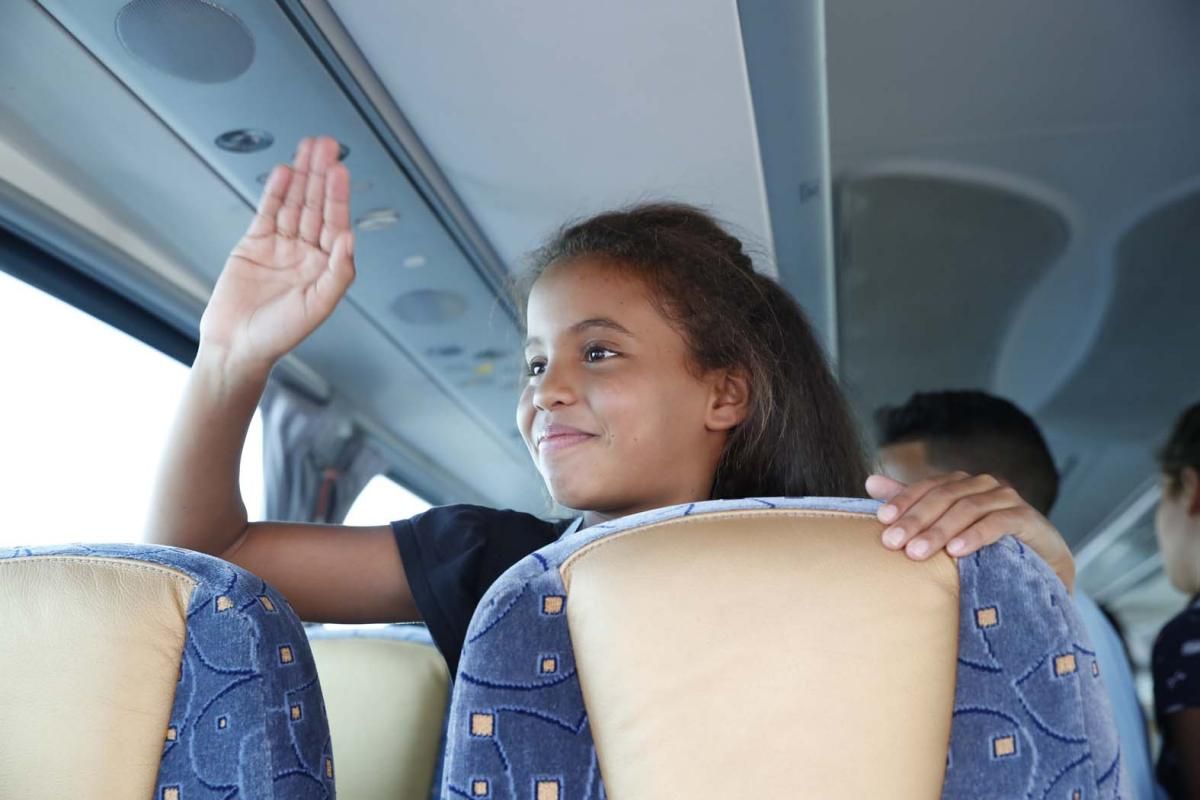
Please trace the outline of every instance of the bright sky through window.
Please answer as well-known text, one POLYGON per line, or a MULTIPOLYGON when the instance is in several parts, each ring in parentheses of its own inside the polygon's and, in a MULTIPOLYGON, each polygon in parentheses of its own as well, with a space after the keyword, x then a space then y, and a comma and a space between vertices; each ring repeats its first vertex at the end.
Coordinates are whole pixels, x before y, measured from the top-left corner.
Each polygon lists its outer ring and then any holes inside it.
POLYGON ((429 508, 429 503, 383 475, 378 475, 369 482, 356 499, 345 519, 346 525, 376 526, 395 520, 408 518, 429 508))
MULTIPOLYGON (((187 368, 136 339, 0 271, 0 432, 0 494, 5 504, 5 523, 0 528, 0 547, 71 542, 143 541, 145 520, 155 475, 187 376, 187 368)), ((241 478, 243 496, 252 521, 263 514, 262 425, 256 413, 242 459, 241 478)))

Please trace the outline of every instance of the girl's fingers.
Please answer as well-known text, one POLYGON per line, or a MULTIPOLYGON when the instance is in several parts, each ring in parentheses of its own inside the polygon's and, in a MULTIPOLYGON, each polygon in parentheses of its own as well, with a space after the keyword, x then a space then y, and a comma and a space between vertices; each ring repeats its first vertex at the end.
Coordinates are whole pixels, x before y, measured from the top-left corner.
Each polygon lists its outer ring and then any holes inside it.
POLYGON ((968 556, 985 546, 994 542, 1004 535, 1003 522, 987 517, 961 531, 946 544, 946 552, 957 559, 968 556))
POLYGON ((890 526, 882 532, 884 544, 893 549, 904 548, 911 559, 923 560, 943 549, 952 557, 965 557, 1009 534, 1015 535, 1047 561, 1069 590, 1073 589, 1075 573, 1074 562, 1065 541, 1049 521, 1021 499, 1016 490, 988 475, 971 476, 960 472, 906 486, 883 476, 871 476, 866 485, 871 496, 888 502, 876 512, 879 519, 890 526))
POLYGON ((314 246, 319 246, 323 220, 326 174, 330 164, 336 160, 336 142, 329 137, 320 137, 314 142, 309 172, 305 182, 303 209, 300 216, 299 235, 302 240, 314 246))
MULTIPOLYGON (((966 495, 953 502, 945 512, 923 530, 915 533, 905 547, 906 553, 912 558, 923 559, 945 548, 963 532, 985 521, 995 523, 1007 519, 1007 511, 1016 508, 1021 502, 1014 490, 1006 486, 998 486, 992 490, 966 495)), ((961 555, 952 551, 950 555, 961 555)), ((1004 534, 998 533, 996 538, 1004 534)))
POLYGON ((929 492, 945 484, 965 479, 969 477, 965 472, 953 472, 907 485, 898 493, 892 496, 887 503, 878 510, 877 515, 881 522, 890 523, 895 521, 917 502, 929 492))
POLYGON ((276 216, 283 203, 291 179, 291 171, 286 165, 277 165, 272 171, 267 180, 254 217, 247 232, 250 237, 263 237, 275 234, 276 216))
POLYGON ((314 327, 330 315, 356 275, 353 263, 353 234, 347 231, 343 233, 334 241, 328 265, 307 289, 311 294, 308 306, 312 311, 314 327))
POLYGON ((293 164, 291 177, 283 203, 276 217, 276 228, 279 235, 289 238, 297 238, 299 231, 299 225, 310 161, 312 141, 306 137, 300 141, 293 164))
POLYGON ((1012 508, 993 512, 955 536, 946 546, 947 552, 952 556, 959 558, 968 556, 1010 534, 1020 539, 1044 560, 1052 568, 1069 591, 1073 591, 1075 579, 1075 565, 1069 549, 1059 533, 1049 522, 1030 509, 1012 508), (1031 524, 1030 510, 1037 521, 1031 524))
POLYGON ((888 502, 906 488, 906 484, 882 474, 872 474, 867 479, 865 487, 870 497, 877 500, 888 502))
POLYGON ((323 225, 320 236, 321 249, 330 253, 334 242, 341 232, 349 230, 350 226, 349 190, 350 182, 348 169, 340 162, 331 166, 326 174, 325 203, 323 217, 323 225))
POLYGON ((912 538, 926 530, 944 514, 955 502, 966 496, 992 490, 1000 485, 998 481, 989 475, 970 476, 960 471, 952 474, 912 484, 877 512, 878 518, 889 526, 882 534, 884 545, 894 549, 905 547, 912 538))
POLYGON ((962 531, 947 544, 947 552, 956 557, 967 556, 997 541, 1007 535, 1019 535, 1024 521, 1021 512, 1013 507, 991 513, 962 531))

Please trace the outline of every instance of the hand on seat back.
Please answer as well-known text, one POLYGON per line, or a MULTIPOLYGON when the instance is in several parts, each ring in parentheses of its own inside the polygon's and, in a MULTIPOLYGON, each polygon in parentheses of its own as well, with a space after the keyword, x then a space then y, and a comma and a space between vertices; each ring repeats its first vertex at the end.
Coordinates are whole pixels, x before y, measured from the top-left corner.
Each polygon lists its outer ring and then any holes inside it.
POLYGON ((908 485, 882 475, 872 475, 865 485, 870 496, 887 503, 878 510, 878 519, 888 527, 883 534, 883 544, 891 549, 903 549, 910 558, 922 561, 943 548, 953 557, 964 557, 1007 535, 1013 535, 1037 553, 1057 574, 1069 590, 1074 591, 1075 565, 1066 542, 1049 520, 1022 499, 1014 489, 989 475, 969 475, 964 472, 955 472, 908 485))

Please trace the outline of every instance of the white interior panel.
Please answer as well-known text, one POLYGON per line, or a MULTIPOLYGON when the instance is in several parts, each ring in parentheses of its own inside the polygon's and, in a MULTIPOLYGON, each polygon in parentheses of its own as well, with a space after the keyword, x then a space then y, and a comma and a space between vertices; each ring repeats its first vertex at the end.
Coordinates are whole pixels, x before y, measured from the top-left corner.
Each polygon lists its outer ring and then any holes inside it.
POLYGON ((477 3, 466 0, 388 2, 381 0, 333 0, 332 7, 510 268, 567 219, 642 200, 670 197, 707 207, 769 252, 770 231, 736 5, 732 0, 691 0, 584 2, 477 3))

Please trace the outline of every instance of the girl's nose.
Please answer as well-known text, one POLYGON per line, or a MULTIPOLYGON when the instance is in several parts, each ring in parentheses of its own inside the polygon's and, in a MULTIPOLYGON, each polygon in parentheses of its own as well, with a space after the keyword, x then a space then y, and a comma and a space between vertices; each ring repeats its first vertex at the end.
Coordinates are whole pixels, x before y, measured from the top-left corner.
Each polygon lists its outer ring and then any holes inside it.
POLYGON ((575 391, 567 368, 548 365, 534 389, 532 401, 535 407, 542 410, 550 410, 555 407, 572 404, 575 399, 575 391))

